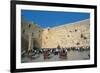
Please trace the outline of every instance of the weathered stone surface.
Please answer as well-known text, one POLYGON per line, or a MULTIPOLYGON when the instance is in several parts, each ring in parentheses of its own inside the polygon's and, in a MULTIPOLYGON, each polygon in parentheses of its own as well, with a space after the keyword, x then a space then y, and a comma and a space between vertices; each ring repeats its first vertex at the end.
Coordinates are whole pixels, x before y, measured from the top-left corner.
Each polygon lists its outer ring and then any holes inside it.
POLYGON ((41 40, 42 38, 41 35, 42 35, 42 31, 43 29, 39 27, 36 24, 22 24, 22 26, 21 26, 21 37, 23 38, 21 39, 21 43, 26 43, 27 42, 28 44, 27 45, 26 44, 21 44, 21 48, 24 48, 27 47, 28 50, 30 50, 33 49, 35 46, 36 48, 40 48, 42 46, 42 41, 41 40), (24 40, 22 40, 24 38, 24 40), (26 40, 26 41, 23 41, 26 40), (24 46, 26 46, 24 47, 24 46), (28 46, 28 47, 27 47, 28 46))
POLYGON ((90 45, 90 25, 89 18, 88 20, 84 20, 79 22, 73 23, 70 24, 72 25, 67 24, 66 26, 66 24, 64 25, 52 28, 46 29, 45 30, 42 34, 42 47, 45 48, 57 48, 58 44, 59 45, 64 48, 69 47, 79 47, 84 46, 85 47, 90 45), (80 36, 83 35, 82 37, 80 36))
MULTIPOLYGON (((88 19, 80 21, 74 23, 66 24, 59 26, 58 26, 51 28, 44 29, 37 26, 38 25, 30 24, 22 24, 21 31, 22 38, 26 39, 28 43, 27 46, 28 44, 28 48, 29 50, 35 47, 42 48, 57 48, 58 45, 61 45, 59 46, 63 48, 72 47, 83 47, 90 46, 90 20, 88 19)), ((24 43, 23 41, 22 39, 22 43, 24 43)), ((26 46, 25 44, 24 46, 26 46)))

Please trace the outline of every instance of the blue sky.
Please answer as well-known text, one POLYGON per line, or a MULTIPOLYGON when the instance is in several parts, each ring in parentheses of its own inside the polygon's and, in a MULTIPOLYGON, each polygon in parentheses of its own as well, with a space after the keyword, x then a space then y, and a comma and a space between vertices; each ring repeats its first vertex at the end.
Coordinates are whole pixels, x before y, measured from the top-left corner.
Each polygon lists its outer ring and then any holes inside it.
POLYGON ((43 28, 52 27, 61 25, 74 22, 86 19, 89 19, 90 17, 90 13, 84 13, 80 12, 82 13, 78 12, 60 12, 56 11, 58 12, 54 11, 44 11, 30 10, 21 10, 21 17, 22 15, 24 19, 29 22, 35 22, 36 23, 43 28))

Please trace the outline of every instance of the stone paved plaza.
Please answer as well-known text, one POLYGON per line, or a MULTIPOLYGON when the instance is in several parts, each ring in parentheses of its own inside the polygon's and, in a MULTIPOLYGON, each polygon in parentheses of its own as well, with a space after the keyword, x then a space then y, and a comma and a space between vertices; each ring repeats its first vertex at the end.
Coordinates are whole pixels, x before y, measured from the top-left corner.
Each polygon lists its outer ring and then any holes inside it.
POLYGON ((43 54, 38 54, 36 58, 31 58, 26 55, 25 56, 21 58, 21 62, 23 63, 32 62, 46 62, 51 61, 49 62, 54 61, 66 61, 64 60, 69 61, 70 61, 74 60, 72 61, 77 60, 89 60, 90 58, 90 51, 89 50, 87 51, 71 51, 73 50, 69 51, 68 50, 67 55, 65 59, 60 58, 58 53, 58 55, 51 54, 49 58, 48 59, 44 59, 44 58, 43 54))

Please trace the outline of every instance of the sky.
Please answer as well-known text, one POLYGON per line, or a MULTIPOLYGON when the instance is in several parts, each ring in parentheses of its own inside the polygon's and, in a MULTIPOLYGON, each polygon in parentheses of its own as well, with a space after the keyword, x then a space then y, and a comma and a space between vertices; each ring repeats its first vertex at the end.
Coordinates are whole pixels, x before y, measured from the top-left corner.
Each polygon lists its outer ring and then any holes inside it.
POLYGON ((45 28, 59 26, 65 24, 76 22, 82 20, 89 19, 90 17, 90 13, 75 12, 62 12, 56 11, 58 12, 54 11, 46 11, 32 10, 21 10, 21 15, 25 20, 29 22, 33 22, 39 25, 40 27, 45 28))

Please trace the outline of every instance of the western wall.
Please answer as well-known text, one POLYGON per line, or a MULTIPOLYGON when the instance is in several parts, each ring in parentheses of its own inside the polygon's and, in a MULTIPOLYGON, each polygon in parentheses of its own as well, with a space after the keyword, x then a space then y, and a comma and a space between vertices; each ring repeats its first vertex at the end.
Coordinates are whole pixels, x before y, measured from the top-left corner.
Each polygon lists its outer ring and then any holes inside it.
POLYGON ((20 48, 25 48, 29 50, 35 47, 42 48, 57 48, 58 45, 63 48, 76 47, 85 47, 90 46, 90 21, 91 20, 87 19, 85 20, 84 20, 72 23, 66 24, 65 24, 58 26, 50 28, 42 28, 37 25, 31 24, 22 24, 21 29, 21 43, 22 47, 20 48))

